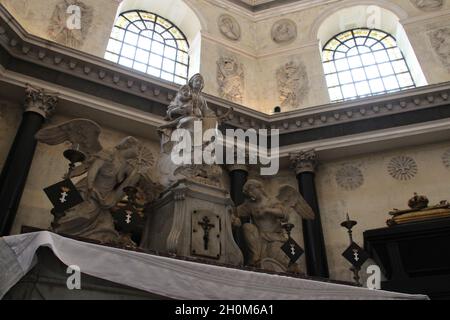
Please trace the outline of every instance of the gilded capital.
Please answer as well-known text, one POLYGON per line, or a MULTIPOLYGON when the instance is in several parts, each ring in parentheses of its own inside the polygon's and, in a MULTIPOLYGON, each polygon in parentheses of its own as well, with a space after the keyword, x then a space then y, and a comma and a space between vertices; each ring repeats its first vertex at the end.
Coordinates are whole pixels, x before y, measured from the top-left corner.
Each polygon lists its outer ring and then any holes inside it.
POLYGON ((309 172, 313 172, 314 173, 316 169, 318 164, 317 155, 315 151, 316 150, 309 150, 307 151, 303 151, 292 153, 290 155, 290 159, 292 166, 295 171, 297 175, 301 173, 309 172))
POLYGON ((46 119, 48 119, 54 114, 58 100, 58 96, 54 93, 50 93, 46 92, 42 89, 34 88, 28 85, 26 89, 25 108, 25 112, 34 112, 39 114, 46 119))

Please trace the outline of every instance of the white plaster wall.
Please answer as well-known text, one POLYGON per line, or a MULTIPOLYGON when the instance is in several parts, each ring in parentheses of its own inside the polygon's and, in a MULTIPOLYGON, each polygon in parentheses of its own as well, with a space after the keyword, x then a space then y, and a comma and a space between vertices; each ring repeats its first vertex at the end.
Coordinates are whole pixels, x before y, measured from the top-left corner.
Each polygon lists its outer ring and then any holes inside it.
MULTIPOLYGON (((22 26, 29 33, 48 40, 53 40, 49 37, 48 30, 55 6, 62 0, 0 0, 0 1, 18 21, 22 26)), ((93 20, 83 45, 78 49, 93 55, 103 57, 106 49, 109 38, 114 22, 119 3, 114 0, 82 0, 85 4, 93 9, 93 20)))
MULTIPOLYGON (((442 200, 450 200, 450 169, 446 168, 442 160, 443 154, 450 149, 450 140, 449 142, 375 154, 368 154, 363 156, 325 163, 321 164, 316 177, 318 195, 331 278, 342 280, 351 281, 352 277, 349 269, 350 265, 341 255, 349 245, 347 231, 339 225, 344 220, 347 212, 353 220, 359 221, 353 231, 354 239, 359 245, 363 247, 363 231, 386 227, 386 220, 390 218, 388 212, 395 208, 400 209, 408 209, 407 202, 413 196, 414 192, 428 196, 431 205, 437 204, 442 200), (416 161, 418 168, 418 173, 415 178, 407 181, 396 180, 390 176, 387 170, 387 165, 393 157, 401 155, 412 157, 416 161), (352 165, 357 167, 362 171, 364 178, 364 184, 356 190, 347 191, 338 186, 336 179, 336 172, 345 165, 352 165)), ((366 271, 363 267, 362 274, 366 271)))

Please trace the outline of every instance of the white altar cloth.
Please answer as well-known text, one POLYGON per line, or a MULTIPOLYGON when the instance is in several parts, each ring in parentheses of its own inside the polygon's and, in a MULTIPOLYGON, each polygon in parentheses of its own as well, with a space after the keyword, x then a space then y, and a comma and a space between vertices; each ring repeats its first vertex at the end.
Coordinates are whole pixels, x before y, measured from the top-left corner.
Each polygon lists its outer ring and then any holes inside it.
POLYGON ((159 295, 175 299, 198 300, 316 300, 324 299, 349 300, 383 299, 424 300, 428 297, 421 295, 410 295, 355 287, 255 272, 204 264, 96 245, 65 238, 49 232, 32 233, 0 238, 0 299, 4 296, 17 282, 31 270, 36 261, 36 252, 39 247, 49 247, 58 258, 66 265, 78 265, 82 273, 159 295))

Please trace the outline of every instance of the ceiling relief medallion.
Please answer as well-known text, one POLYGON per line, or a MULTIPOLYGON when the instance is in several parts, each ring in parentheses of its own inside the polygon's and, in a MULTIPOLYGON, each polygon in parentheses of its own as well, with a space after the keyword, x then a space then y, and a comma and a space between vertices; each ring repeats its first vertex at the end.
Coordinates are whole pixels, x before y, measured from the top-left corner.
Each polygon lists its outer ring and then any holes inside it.
POLYGON ((218 21, 218 25, 219 29, 223 36, 224 36, 230 40, 234 41, 238 41, 241 37, 241 29, 239 24, 235 18, 230 15, 226 14, 224 14, 219 17, 218 21))
POLYGON ((450 149, 446 151, 442 156, 442 161, 444 165, 447 169, 450 169, 450 149))
POLYGON ((411 3, 418 9, 424 11, 434 11, 438 10, 442 8, 444 3, 444 0, 410 0, 411 3))
POLYGON ((306 66, 302 63, 289 62, 278 69, 276 74, 277 78, 279 94, 280 95, 279 99, 282 107, 294 108, 299 107, 301 102, 307 95, 309 91, 309 84, 308 75, 306 70, 306 66))
POLYGON ((291 20, 287 19, 283 19, 278 21, 273 25, 271 33, 272 39, 275 43, 280 44, 284 44, 289 43, 293 41, 297 38, 297 25, 291 20))
POLYGON ((92 24, 93 18, 93 8, 78 0, 63 0, 57 4, 50 21, 48 32, 50 38, 59 43, 74 48, 78 48, 82 46, 92 24))
POLYGON ((224 57, 226 56, 220 58, 217 62, 217 80, 219 88, 219 96, 224 99, 237 103, 242 103, 243 99, 244 76, 243 65, 234 57, 224 57))
POLYGON ((345 190, 350 191, 356 190, 364 184, 364 177, 362 171, 358 167, 351 165, 345 165, 337 171, 336 176, 336 181, 339 187, 345 190))
POLYGON ((418 167, 416 162, 413 158, 406 156, 399 156, 392 158, 388 165, 388 172, 393 178, 397 180, 404 181, 410 180, 416 176, 418 172, 418 167))
POLYGON ((428 34, 432 48, 439 59, 444 66, 450 68, 450 27, 445 27, 432 31, 428 34))

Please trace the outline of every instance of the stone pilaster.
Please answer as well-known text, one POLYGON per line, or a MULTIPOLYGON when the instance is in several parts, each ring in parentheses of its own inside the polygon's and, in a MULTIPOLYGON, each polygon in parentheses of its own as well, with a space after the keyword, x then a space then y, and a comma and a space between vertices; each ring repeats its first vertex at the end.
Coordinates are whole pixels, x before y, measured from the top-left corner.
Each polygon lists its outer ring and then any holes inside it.
POLYGON ((43 90, 30 87, 26 87, 24 109, 22 120, 2 171, 0 178, 0 236, 8 236, 15 218, 35 152, 37 142, 34 135, 41 129, 43 124, 47 120, 53 115, 58 99, 56 95, 47 93, 43 90))

